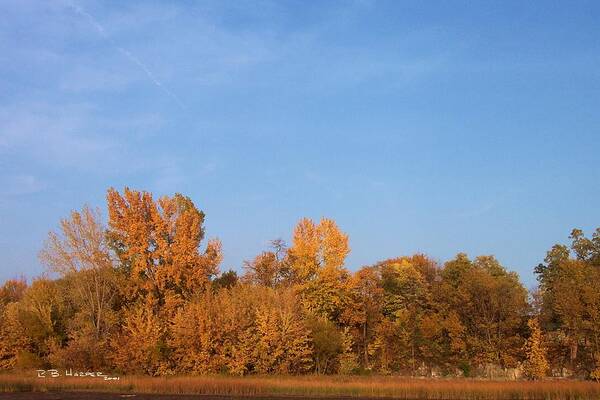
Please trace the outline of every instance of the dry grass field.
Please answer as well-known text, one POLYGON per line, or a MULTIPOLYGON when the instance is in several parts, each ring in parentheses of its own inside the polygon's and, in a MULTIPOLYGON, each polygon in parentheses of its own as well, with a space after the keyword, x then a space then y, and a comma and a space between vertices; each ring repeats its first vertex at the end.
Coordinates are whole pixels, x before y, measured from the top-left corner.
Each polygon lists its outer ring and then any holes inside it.
POLYGON ((0 392, 8 393, 23 392, 74 392, 78 391, 112 393, 160 394, 178 395, 189 394, 209 396, 277 398, 294 396, 304 398, 336 397, 343 398, 447 399, 481 400, 494 399, 600 399, 600 384, 593 382, 562 380, 547 380, 534 382, 518 381, 496 381, 461 379, 416 379, 397 377, 354 377, 332 376, 234 377, 218 376, 180 377, 157 378, 149 377, 123 377, 118 381, 106 381, 90 378, 42 378, 13 375, 0 375, 0 392))

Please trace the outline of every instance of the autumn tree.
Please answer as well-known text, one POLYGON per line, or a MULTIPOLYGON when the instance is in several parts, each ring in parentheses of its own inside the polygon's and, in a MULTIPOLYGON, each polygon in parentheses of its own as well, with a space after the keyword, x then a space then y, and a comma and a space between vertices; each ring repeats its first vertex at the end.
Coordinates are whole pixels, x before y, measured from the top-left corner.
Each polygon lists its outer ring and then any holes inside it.
POLYGON ((209 241, 204 251, 200 253, 200 246, 205 234, 203 225, 205 216, 188 197, 178 194, 172 197, 165 196, 155 201, 150 192, 141 192, 125 188, 122 194, 113 189, 109 189, 107 196, 109 215, 109 223, 108 238, 119 259, 121 269, 130 282, 127 295, 130 302, 141 299, 156 310, 164 305, 170 314, 199 291, 206 289, 210 279, 218 273, 218 266, 221 260, 221 246, 218 240, 209 241))
POLYGON ((25 347, 25 344, 19 334, 24 332, 19 332, 15 325, 18 319, 15 312, 19 301, 22 299, 27 288, 27 284, 24 278, 19 279, 11 279, 6 281, 0 288, 0 322, 0 353, 0 369, 9 369, 14 367, 17 361, 18 349, 25 347))
POLYGON ((77 317, 81 322, 72 328, 86 335, 91 334, 97 342, 114 326, 116 317, 114 307, 118 292, 119 282, 106 240, 106 228, 102 223, 99 211, 84 207, 82 211, 72 211, 70 217, 60 220, 60 232, 50 232, 43 248, 40 253, 40 260, 53 272, 57 273, 68 284, 69 294, 77 313, 77 317))
POLYGON ((27 288, 28 287, 25 278, 22 277, 18 279, 10 279, 5 282, 0 288, 0 307, 4 307, 8 304, 17 302, 22 299, 27 288))
POLYGON ((357 372, 360 366, 359 362, 359 358, 357 353, 354 348, 354 339, 349 327, 345 327, 341 333, 341 353, 339 356, 339 367, 338 372, 343 375, 351 374, 357 372))
POLYGON ((431 295, 427 284, 421 272, 414 266, 409 258, 402 258, 381 264, 382 286, 385 293, 383 314, 390 320, 395 337, 396 369, 410 370, 413 375, 420 359, 419 350, 419 343, 421 335, 419 328, 422 318, 429 310, 431 306, 431 295))
POLYGON ((108 350, 107 344, 117 325, 118 317, 117 306, 120 280, 106 240, 106 227, 103 225, 99 211, 85 206, 81 211, 72 211, 70 217, 61 219, 59 232, 50 232, 42 250, 39 255, 41 261, 48 267, 49 271, 58 274, 64 283, 68 302, 74 313, 67 326, 67 340, 63 343, 54 343, 49 360, 54 365, 84 365, 98 369, 108 366, 104 357, 108 350))
POLYGON ((463 340, 466 345, 466 357, 463 361, 477 367, 482 367, 486 364, 493 364, 503 367, 516 366, 521 356, 520 350, 524 340, 521 333, 528 307, 526 290, 520 282, 516 274, 506 271, 492 256, 477 257, 473 262, 464 254, 459 254, 455 259, 446 263, 441 273, 442 280, 436 292, 436 303, 441 306, 441 311, 446 314, 453 313, 457 316, 464 330, 463 340))
POLYGON ((341 269, 350 250, 348 243, 348 236, 341 232, 334 221, 326 218, 322 218, 319 224, 315 224, 311 219, 303 218, 297 225, 294 230, 292 247, 289 250, 289 254, 292 259, 292 264, 297 280, 301 282, 315 278, 320 270, 325 269, 341 269))
POLYGON ((384 373, 401 372, 416 373, 416 369, 425 361, 422 356, 423 335, 420 329, 422 320, 432 312, 431 285, 435 282, 438 272, 437 264, 421 254, 385 260, 370 267, 363 268, 356 273, 351 281, 351 301, 344 314, 350 326, 359 321, 362 323, 362 335, 356 340, 362 350, 363 367, 368 368, 373 367, 384 373))
POLYGON ((581 229, 573 229, 569 238, 572 240, 571 249, 573 250, 575 257, 579 260, 583 261, 592 266, 600 267, 600 228, 597 228, 591 238, 587 238, 581 229))
POLYGON ((116 369, 122 373, 156 375, 163 375, 171 372, 171 367, 169 357, 170 350, 167 346, 167 325, 161 317, 150 308, 134 306, 125 310, 123 318, 121 331, 115 335, 114 339, 111 343, 111 352, 109 356, 116 369))
POLYGON ((466 329, 456 311, 437 305, 438 309, 424 316, 420 323, 419 329, 421 333, 421 338, 419 350, 423 361, 428 369, 430 375, 435 367, 440 368, 443 372, 452 373, 458 368, 462 369, 462 373, 467 377, 470 372, 467 357, 466 329))
POLYGON ((332 373, 338 370, 339 366, 339 357, 343 351, 343 338, 342 334, 335 324, 324 316, 320 315, 310 315, 307 321, 310 330, 313 349, 314 366, 316 374, 325 374, 332 373))
POLYGON ((470 258, 462 252, 441 266, 423 253, 389 259, 350 272, 344 265, 350 250, 347 236, 331 219, 301 219, 294 229, 290 248, 281 240, 272 241, 272 246, 244 265, 242 277, 232 269, 220 274, 221 246, 217 240, 205 241, 204 215, 188 197, 178 194, 155 199, 151 193, 126 189, 121 192, 111 189, 107 192, 108 212, 107 225, 97 210, 86 207, 61 220, 58 230, 50 233, 39 256, 51 275, 33 280, 29 287, 24 280, 9 280, 0 289, 0 369, 74 366, 94 370, 113 370, 130 374, 162 375, 177 374, 278 374, 375 372, 385 374, 491 376, 494 370, 522 365, 527 376, 533 379, 561 371, 600 380, 600 228, 589 237, 576 228, 570 235, 571 245, 555 244, 535 271, 540 285, 528 305, 528 294, 516 274, 503 267, 492 255, 470 258))
POLYGON ((256 348, 256 359, 255 370, 259 373, 275 373, 284 374, 308 372, 312 366, 312 351, 310 333, 302 316, 300 305, 293 291, 286 290, 281 292, 276 292, 274 297, 275 303, 267 303, 258 308, 256 314, 257 332, 258 342, 256 348))
POLYGON ((217 277, 212 280, 213 288, 217 290, 222 289, 229 289, 238 284, 239 278, 236 271, 232 270, 229 270, 222 273, 217 277))
POLYGON ((8 303, 5 312, 6 319, 3 321, 7 328, 8 343, 16 354, 14 366, 18 368, 34 368, 48 365, 48 356, 55 347, 64 345, 68 338, 68 324, 73 316, 73 311, 67 299, 67 288, 64 281, 39 278, 34 280, 24 293, 22 299, 18 302, 8 303))
MULTIPOLYGON (((176 372, 188 372, 196 374, 215 373, 225 369, 227 365, 225 353, 227 337, 231 340, 231 349, 237 346, 237 335, 236 326, 229 322, 229 318, 243 315, 252 298, 236 291, 241 296, 245 297, 248 301, 236 312, 231 308, 235 301, 234 297, 224 296, 224 291, 217 292, 207 291, 202 293, 178 310, 172 321, 172 332, 169 345, 173 349, 172 354, 176 372)), ((247 330, 251 328, 253 322, 241 317, 237 322, 239 327, 247 330)), ((244 366, 234 371, 242 375, 245 371, 244 366)), ((244 365, 245 361, 240 360, 244 365)))
POLYGON ((600 351, 600 292, 597 285, 600 280, 600 229, 596 230, 591 238, 586 238, 581 230, 574 229, 571 234, 571 243, 569 247, 558 244, 548 251, 544 264, 540 264, 536 269, 540 286, 540 294, 542 301, 540 320, 546 334, 552 368, 559 369, 568 368, 571 373, 583 373, 591 375, 600 365, 599 357, 600 351))
POLYGON ((522 332, 525 321, 525 316, 529 308, 527 291, 521 283, 517 274, 513 272, 509 272, 492 256, 478 256, 473 263, 474 267, 469 284, 469 289, 478 320, 472 319, 475 328, 474 332, 479 338, 475 340, 471 340, 472 350, 477 353, 476 359, 485 362, 493 363, 502 367, 515 367, 522 356, 518 349, 522 346, 524 340, 522 332))
POLYGON ((253 372, 256 361, 256 349, 258 338, 256 323, 256 313, 259 306, 273 296, 270 289, 240 284, 227 289, 200 293, 178 311, 172 321, 172 332, 169 344, 173 351, 171 356, 174 362, 176 372, 188 372, 201 374, 226 372, 237 375, 243 375, 253 372))
POLYGON ((306 308, 313 313, 325 316, 332 321, 338 321, 347 301, 347 284, 349 277, 349 273, 344 267, 345 259, 349 252, 348 236, 341 232, 333 220, 322 218, 319 224, 315 224, 312 220, 305 218, 299 222, 294 231, 292 246, 288 251, 291 267, 306 308))
POLYGON ((342 317, 343 324, 350 329, 349 333, 352 334, 361 365, 366 369, 370 368, 369 346, 373 339, 376 326, 381 320, 383 316, 384 291, 381 284, 381 278, 379 271, 376 267, 363 267, 352 276, 348 284, 349 296, 349 300, 343 312, 342 317))
POLYGON ((299 373, 308 371, 312 365, 312 351, 309 332, 306 326, 299 300, 293 291, 286 289, 276 289, 242 284, 217 293, 206 292, 178 311, 173 323, 173 331, 170 345, 173 350, 173 360, 178 371, 200 373, 210 373, 227 372, 238 375, 253 373, 299 373))
POLYGON ((537 320, 533 318, 528 320, 528 325, 530 332, 529 337, 526 342, 524 349, 526 357, 523 367, 525 376, 532 380, 544 378, 548 369, 548 361, 547 363, 543 342, 542 333, 537 320))
POLYGON ((262 252, 251 261, 245 261, 244 264, 245 273, 243 277, 243 281, 253 284, 268 287, 276 287, 280 285, 290 283, 290 275, 289 260, 287 256, 287 250, 285 242, 280 239, 271 241, 271 250, 262 252))

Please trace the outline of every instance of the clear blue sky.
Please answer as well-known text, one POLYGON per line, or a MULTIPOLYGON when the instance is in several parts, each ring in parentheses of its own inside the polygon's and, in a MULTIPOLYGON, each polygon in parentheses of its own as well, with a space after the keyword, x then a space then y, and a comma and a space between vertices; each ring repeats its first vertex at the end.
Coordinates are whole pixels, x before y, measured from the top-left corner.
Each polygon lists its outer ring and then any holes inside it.
POLYGON ((352 250, 347 266, 352 269, 390 257, 422 251, 443 262, 462 250, 471 256, 494 253, 505 266, 520 273, 526 285, 534 285, 532 270, 552 244, 566 241, 571 228, 580 227, 588 233, 600 224, 600 2, 317 1, 252 1, 126 2, 2 0, 0 8, 0 280, 23 273, 30 277, 43 271, 36 257, 45 236, 70 210, 86 204, 103 207, 107 187, 145 189, 160 195, 178 192, 189 195, 206 214, 207 235, 223 240, 225 257, 222 269, 236 268, 265 248, 269 239, 288 238, 299 217, 332 217, 349 234, 352 250))

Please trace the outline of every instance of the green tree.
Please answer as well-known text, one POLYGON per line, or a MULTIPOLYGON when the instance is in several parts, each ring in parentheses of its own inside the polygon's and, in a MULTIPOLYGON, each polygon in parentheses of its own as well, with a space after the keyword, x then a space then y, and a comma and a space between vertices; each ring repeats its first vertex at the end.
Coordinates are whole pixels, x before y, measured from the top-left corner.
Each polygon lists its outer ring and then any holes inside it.
POLYGON ((574 229, 570 237, 572 241, 570 247, 556 244, 547 254, 544 264, 540 264, 536 269, 540 286, 541 308, 540 321, 545 331, 548 343, 549 360, 554 370, 568 368, 569 372, 591 374, 598 367, 598 354, 600 354, 600 293, 597 283, 600 279, 600 230, 596 230, 591 238, 586 238, 581 230, 574 229))
POLYGON ((338 368, 339 359, 338 358, 343 351, 343 336, 333 322, 322 316, 312 316, 307 320, 311 335, 311 339, 313 347, 313 354, 315 365, 315 372, 318 374, 327 374, 335 372, 338 368))
POLYGON ((479 368, 487 364, 493 364, 503 367, 515 367, 520 359, 524 339, 521 333, 529 307, 527 291, 520 282, 517 275, 504 269, 495 258, 489 256, 477 257, 473 262, 464 254, 459 254, 455 259, 446 263, 441 273, 441 281, 436 293, 437 306, 442 314, 455 314, 464 328, 464 335, 462 339, 466 345, 465 361, 479 368))
POLYGON ((343 324, 351 329, 350 332, 353 335, 357 353, 361 364, 363 368, 368 369, 371 367, 369 352, 369 346, 374 339, 375 329, 383 316, 384 291, 381 285, 381 277, 376 266, 362 268, 354 274, 352 276, 349 282, 349 301, 343 312, 342 317, 343 324))

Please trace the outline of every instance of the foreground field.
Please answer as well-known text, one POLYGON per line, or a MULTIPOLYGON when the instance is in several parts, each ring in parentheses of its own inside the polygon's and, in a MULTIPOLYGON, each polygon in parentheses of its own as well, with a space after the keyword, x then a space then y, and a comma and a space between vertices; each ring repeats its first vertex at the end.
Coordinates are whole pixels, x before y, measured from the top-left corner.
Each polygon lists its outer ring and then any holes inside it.
POLYGON ((344 377, 340 376, 264 377, 228 377, 222 376, 154 378, 150 377, 123 377, 118 381, 107 381, 91 378, 38 378, 34 376, 0 375, 0 392, 13 393, 12 397, 22 399, 38 399, 47 398, 34 395, 50 392, 80 392, 79 397, 93 399, 99 399, 96 393, 129 394, 202 395, 209 398, 213 396, 276 398, 295 396, 306 398, 333 397, 340 398, 386 398, 409 399, 462 399, 466 400, 509 399, 600 399, 600 384, 592 382, 557 380, 549 380, 537 382, 509 381, 492 381, 461 379, 448 380, 442 379, 415 379, 395 377, 344 377), (14 393, 31 392, 20 394, 25 397, 15 397, 14 393))

